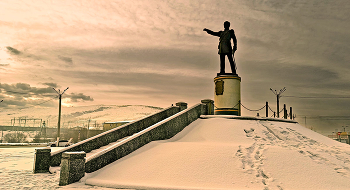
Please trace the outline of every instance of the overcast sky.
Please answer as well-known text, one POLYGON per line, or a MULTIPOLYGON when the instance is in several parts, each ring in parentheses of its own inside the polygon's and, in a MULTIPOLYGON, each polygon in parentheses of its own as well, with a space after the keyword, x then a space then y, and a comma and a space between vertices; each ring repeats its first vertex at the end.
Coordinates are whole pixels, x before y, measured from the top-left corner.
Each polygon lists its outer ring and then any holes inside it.
MULTIPOLYGON (((295 97, 282 97, 280 108, 285 104, 292 106, 299 122, 304 125, 304 116, 308 116, 307 125, 328 133, 347 125, 350 128, 350 94, 350 23, 350 3, 346 0, 327 1, 323 0, 192 0, 163 1, 159 0, 114 0, 99 1, 63 0, 52 1, 26 0, 1 0, 0 6, 0 99, 4 100, 0 105, 3 110, 14 107, 21 108, 35 105, 40 106, 58 106, 52 87, 63 90, 69 87, 64 96, 64 105, 69 106, 100 104, 139 104, 166 107, 181 100, 193 105, 207 98, 213 99, 214 89, 213 79, 219 71, 219 57, 217 53, 218 38, 207 34, 202 31, 204 27, 216 31, 223 30, 223 22, 228 20, 235 31, 238 42, 238 49, 235 55, 239 74, 242 78, 241 88, 242 104, 251 109, 259 109, 268 101, 272 109, 276 110, 276 97, 269 89, 288 89, 282 95, 295 97), (347 116, 345 117, 319 117, 317 116, 347 116)), ((243 115, 256 115, 256 112, 250 112, 243 109, 243 115)), ((264 116, 264 110, 259 113, 264 116)))

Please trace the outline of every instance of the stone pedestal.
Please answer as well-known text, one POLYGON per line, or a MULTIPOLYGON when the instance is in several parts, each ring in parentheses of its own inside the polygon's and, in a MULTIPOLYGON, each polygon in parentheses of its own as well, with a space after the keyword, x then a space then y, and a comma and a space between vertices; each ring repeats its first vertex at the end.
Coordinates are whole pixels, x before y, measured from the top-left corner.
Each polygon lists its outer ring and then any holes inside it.
POLYGON ((183 102, 178 102, 177 101, 176 106, 180 107, 180 111, 182 111, 186 109, 187 109, 187 103, 183 102))
POLYGON ((240 93, 240 87, 241 79, 238 75, 226 74, 218 74, 218 76, 214 78, 215 87, 214 98, 214 103, 215 109, 214 114, 217 115, 235 115, 240 116, 241 114, 241 107, 240 102, 241 98, 240 93))
POLYGON ((49 147, 45 148, 35 149, 34 162, 33 173, 44 173, 49 172, 50 164, 51 149, 52 148, 49 147))
POLYGON ((62 155, 61 165, 60 178, 59 185, 62 186, 70 184, 79 181, 85 174, 85 160, 86 154, 83 150, 79 152, 64 152, 62 155))
POLYGON ((205 99, 201 100, 201 104, 202 103, 206 105, 205 108, 204 115, 214 115, 214 101, 210 99, 205 99))

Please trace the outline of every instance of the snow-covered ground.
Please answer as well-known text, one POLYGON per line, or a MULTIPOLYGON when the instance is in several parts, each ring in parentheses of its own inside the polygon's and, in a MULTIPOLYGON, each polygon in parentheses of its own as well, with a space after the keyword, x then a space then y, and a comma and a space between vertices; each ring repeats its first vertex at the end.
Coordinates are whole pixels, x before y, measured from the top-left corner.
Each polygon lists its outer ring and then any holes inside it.
POLYGON ((333 140, 305 128, 298 124, 272 121, 242 120, 231 119, 220 116, 210 116, 209 118, 196 120, 172 139, 150 143, 131 154, 85 177, 82 182, 67 186, 66 188, 79 187, 84 188, 84 180, 86 184, 117 188, 158 189, 319 189, 350 189, 350 146, 333 140))
MULTIPOLYGON (((58 185, 59 183, 59 167, 54 167, 50 168, 51 173, 45 173, 33 174, 33 170, 34 154, 36 148, 44 148, 42 147, 29 147, 3 148, 0 147, 0 190, 24 189, 29 190, 40 190, 45 189, 49 190, 62 188, 58 185)), ((70 187, 75 190, 84 189, 96 189, 103 190, 108 188, 89 186, 85 186, 79 185, 79 187, 70 187)), ((61 147, 51 147, 51 150, 54 151, 61 149, 61 147)))
POLYGON ((138 188, 181 189, 298 189, 350 189, 350 146, 333 140, 305 128, 298 124, 272 121, 242 120, 232 119, 228 116, 203 116, 207 119, 198 119, 170 140, 151 142, 133 153, 93 173, 86 175, 80 182, 62 187, 58 187, 59 173, 55 168, 50 168, 57 173, 36 174, 32 173, 33 164, 34 148, 0 148, 0 189, 60 189, 64 190, 126 188, 134 189, 138 188))
MULTIPOLYGON (((2 148, 0 147, 0 190, 19 189, 54 189, 58 187, 59 177, 59 173, 55 173, 51 174, 47 173, 43 174, 33 174, 33 170, 34 154, 36 147, 30 147, 2 148)), ((52 152, 61 148, 60 147, 52 148, 52 152)))

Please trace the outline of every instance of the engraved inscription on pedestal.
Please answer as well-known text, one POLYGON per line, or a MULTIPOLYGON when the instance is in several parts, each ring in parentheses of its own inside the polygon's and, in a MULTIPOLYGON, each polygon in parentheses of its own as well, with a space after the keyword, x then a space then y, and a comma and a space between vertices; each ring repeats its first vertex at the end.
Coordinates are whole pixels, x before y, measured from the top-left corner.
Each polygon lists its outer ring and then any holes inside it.
POLYGON ((224 81, 222 80, 217 80, 215 83, 215 91, 216 95, 223 95, 224 89, 224 81))

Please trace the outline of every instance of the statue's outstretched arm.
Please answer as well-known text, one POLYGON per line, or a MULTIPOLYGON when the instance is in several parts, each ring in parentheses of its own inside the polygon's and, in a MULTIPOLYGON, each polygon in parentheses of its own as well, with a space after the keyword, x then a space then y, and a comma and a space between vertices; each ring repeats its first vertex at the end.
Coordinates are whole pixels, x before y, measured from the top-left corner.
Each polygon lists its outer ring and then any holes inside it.
POLYGON ((210 30, 206 28, 204 28, 203 31, 205 31, 209 34, 211 35, 220 37, 220 33, 219 32, 215 32, 210 30))

